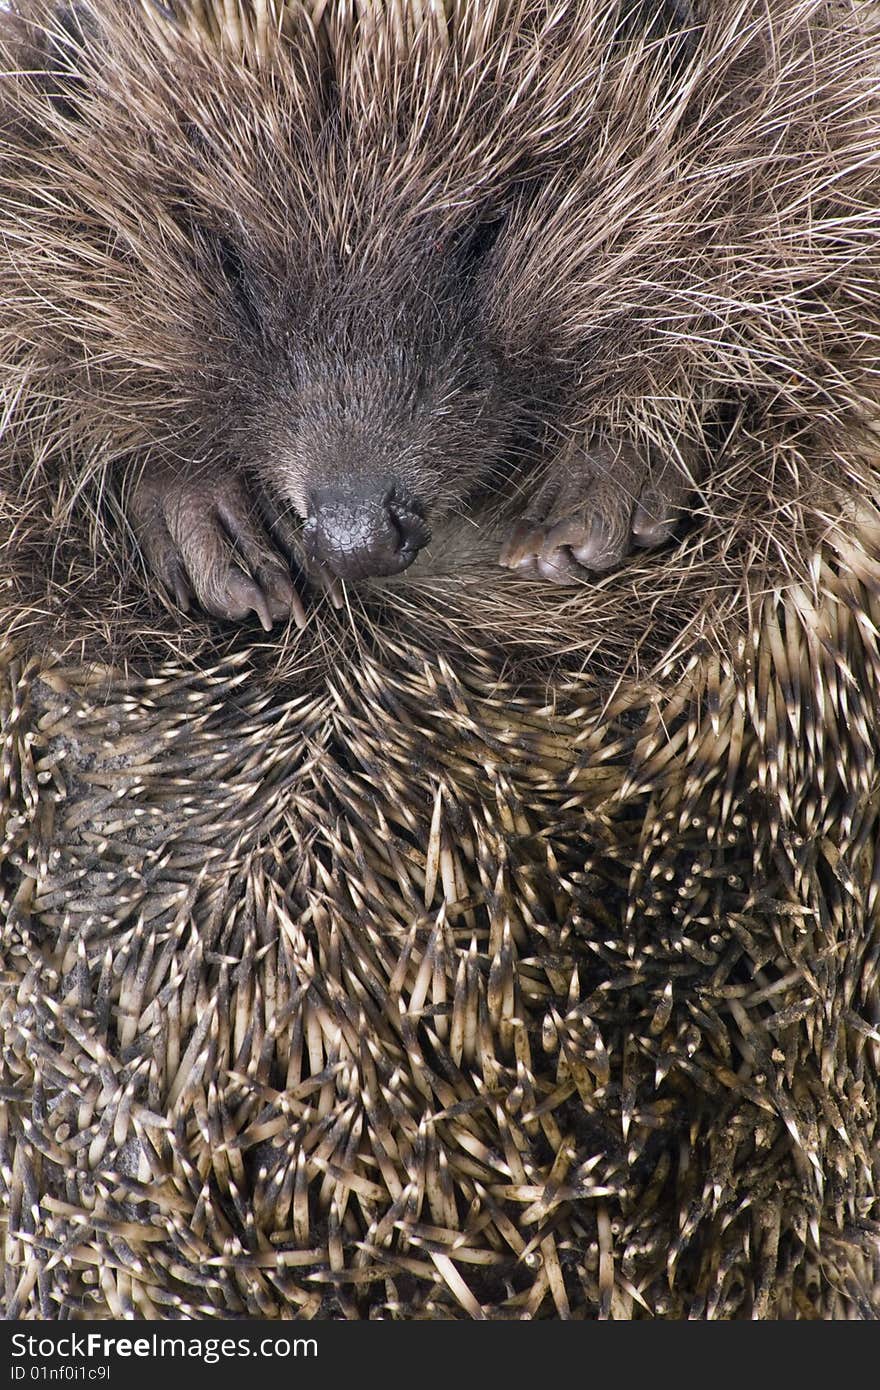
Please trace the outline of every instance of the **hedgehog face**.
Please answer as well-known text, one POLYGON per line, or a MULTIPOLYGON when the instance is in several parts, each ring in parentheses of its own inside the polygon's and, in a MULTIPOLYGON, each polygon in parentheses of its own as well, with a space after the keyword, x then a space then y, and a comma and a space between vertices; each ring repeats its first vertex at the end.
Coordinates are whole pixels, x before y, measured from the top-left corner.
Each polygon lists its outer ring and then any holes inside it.
POLYGON ((180 602, 195 596, 210 611, 233 617, 253 607, 267 626, 286 613, 291 585, 281 569, 286 559, 327 583, 390 575, 406 569, 429 542, 434 521, 466 511, 478 495, 490 495, 509 460, 512 440, 522 414, 521 394, 488 328, 495 251, 502 220, 476 216, 450 230, 422 224, 401 233, 393 247, 373 225, 341 245, 319 228, 317 236, 299 231, 307 220, 298 209, 291 236, 273 241, 240 224, 233 234, 180 216, 181 256, 189 259, 179 316, 189 340, 187 376, 188 418, 204 465, 193 467, 182 455, 149 462, 132 491, 132 513, 142 546, 180 602), (250 578, 229 569, 229 540, 239 555, 249 555, 250 578))
POLYGON ((293 579, 303 571, 328 583, 400 572, 430 544, 454 569, 472 555, 452 529, 482 533, 472 552, 529 579, 581 584, 624 563, 633 547, 664 543, 701 486, 700 519, 742 538, 745 519, 802 496, 805 448, 835 475, 841 433, 875 412, 876 335, 864 331, 865 286, 877 284, 877 105, 872 63, 876 38, 846 6, 797 0, 707 6, 686 0, 593 0, 588 4, 495 0, 489 5, 241 5, 239 38, 200 19, 203 6, 133 7, 91 0, 20 0, 1 29, 0 339, 11 408, 0 445, 28 501, 35 458, 75 505, 91 496, 95 518, 110 495, 125 509, 150 568, 185 608, 193 600, 218 617, 305 620, 293 579), (794 174, 807 152, 811 196, 801 196, 794 174))
POLYGON ((328 257, 325 249, 302 245, 272 268, 248 264, 247 244, 235 251, 224 238, 220 260, 225 279, 218 296, 227 323, 216 335, 232 349, 221 375, 239 387, 225 404, 222 390, 206 406, 225 409, 236 455, 281 526, 303 522, 301 538, 309 564, 347 580, 403 571, 430 540, 432 521, 466 507, 476 492, 490 486, 504 460, 516 417, 516 394, 501 355, 488 344, 483 306, 500 219, 489 225, 482 221, 446 237, 424 234, 385 261, 371 256, 372 241, 328 257))
MULTIPOLYGON (((310 334, 285 363, 283 389, 262 402, 260 428, 247 450, 250 467, 269 483, 276 497, 305 520, 304 534, 310 557, 343 578, 393 573, 406 567, 429 538, 431 521, 461 506, 492 470, 504 446, 509 428, 501 371, 474 339, 463 336, 451 346, 427 340, 421 324, 394 342, 376 329, 364 342, 360 332, 341 330, 338 319, 333 333, 310 334)), ((447 325, 437 323, 437 338, 447 325)))

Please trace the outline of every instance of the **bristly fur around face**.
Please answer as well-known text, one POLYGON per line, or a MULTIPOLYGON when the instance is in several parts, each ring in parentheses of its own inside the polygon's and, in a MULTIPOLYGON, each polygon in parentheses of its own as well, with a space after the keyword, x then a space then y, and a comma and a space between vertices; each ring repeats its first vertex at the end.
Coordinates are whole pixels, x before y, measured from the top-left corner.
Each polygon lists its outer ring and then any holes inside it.
POLYGON ((759 587, 804 572, 804 555, 849 497, 873 492, 860 431, 874 409, 880 351, 880 105, 872 6, 811 0, 722 0, 697 7, 515 0, 477 5, 292 4, 176 12, 86 2, 67 12, 21 0, 0 47, 0 350, 3 402, 0 466, 7 503, 3 562, 30 621, 86 609, 110 639, 150 622, 116 500, 140 470, 184 456, 208 475, 231 455, 274 483, 294 510, 327 460, 326 397, 399 447, 413 438, 412 467, 446 525, 397 590, 425 587, 507 644, 546 631, 546 651, 575 648, 616 669, 646 637, 656 651, 716 630, 720 613, 741 608, 746 567, 759 587), (640 441, 657 456, 707 470, 695 507, 695 528, 678 546, 565 596, 496 569, 470 505, 474 484, 526 500, 549 454, 562 455, 596 430, 640 441))

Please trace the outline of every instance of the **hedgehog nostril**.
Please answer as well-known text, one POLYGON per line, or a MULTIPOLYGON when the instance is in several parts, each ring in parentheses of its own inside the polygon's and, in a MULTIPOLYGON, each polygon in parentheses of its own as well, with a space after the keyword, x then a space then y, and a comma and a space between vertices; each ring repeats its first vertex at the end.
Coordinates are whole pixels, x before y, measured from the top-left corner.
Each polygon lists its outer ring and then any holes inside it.
POLYGON ((310 559, 345 579, 390 575, 406 568, 431 536, 418 504, 392 485, 381 493, 364 494, 352 489, 342 493, 325 490, 314 492, 310 498, 310 509, 304 530, 304 539, 310 559))

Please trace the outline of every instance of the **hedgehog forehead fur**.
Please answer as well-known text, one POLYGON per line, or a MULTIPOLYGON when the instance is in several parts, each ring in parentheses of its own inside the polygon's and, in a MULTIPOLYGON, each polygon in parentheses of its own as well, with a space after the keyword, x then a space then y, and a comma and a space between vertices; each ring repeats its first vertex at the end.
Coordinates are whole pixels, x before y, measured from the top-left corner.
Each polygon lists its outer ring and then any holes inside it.
MULTIPOLYGON (((663 36, 625 40, 619 7, 608 3, 453 6, 445 17, 447 44, 428 20, 401 36, 391 8, 367 6, 359 22, 313 29, 305 9, 290 11, 295 28, 260 64, 205 42, 199 29, 155 33, 139 11, 93 3, 77 8, 78 32, 54 47, 77 74, 54 122, 55 149, 45 162, 59 181, 70 170, 62 209, 43 195, 30 227, 43 263, 54 256, 59 286, 48 327, 53 338, 76 326, 97 406, 114 411, 137 366, 152 407, 143 426, 172 448, 181 417, 210 444, 233 436, 285 478, 300 506, 319 435, 328 436, 314 467, 332 467, 336 439, 355 433, 351 455, 396 450, 402 468, 423 472, 431 499, 456 499, 508 443, 512 402, 555 411, 565 430, 581 429, 623 400, 657 397, 647 428, 673 434, 662 397, 692 398, 724 375, 828 395, 798 359, 798 313, 818 275, 840 272, 842 250, 816 237, 798 254, 792 241, 812 213, 797 206, 796 143, 814 138, 826 114, 821 92, 797 114, 804 87, 817 88, 816 67, 843 43, 840 15, 826 6, 782 3, 771 26, 760 7, 708 6, 698 61, 689 64, 663 36), (763 318, 790 318, 789 363, 775 364, 741 327, 749 296, 762 281, 763 318), (773 88, 787 143, 779 151, 760 146, 749 127, 750 94, 773 88), (758 243, 772 205, 782 216, 786 271, 767 289, 768 249, 758 243), (724 258, 731 237, 753 246, 757 263, 747 279, 724 258), (83 218, 81 236, 69 238, 69 216, 83 218), (88 288, 101 282, 100 302, 90 310, 88 288)), ((827 314, 820 343, 830 371, 842 324, 827 314)), ((828 144, 854 143, 854 125, 836 121, 828 144)))
MULTIPOLYGON (((104 391, 138 364, 159 395, 170 379, 176 388, 164 438, 150 440, 173 450, 184 412, 186 435, 201 435, 203 452, 230 438, 242 457, 260 467, 304 514, 309 483, 372 468, 397 470, 438 508, 459 502, 510 442, 516 375, 499 330, 505 224, 523 218, 524 186, 538 174, 536 162, 520 155, 517 178, 509 167, 519 113, 504 113, 491 85, 505 55, 480 63, 438 107, 432 88, 453 76, 451 62, 439 65, 428 29, 418 31, 408 52, 392 55, 380 33, 370 87, 352 80, 338 54, 308 28, 274 50, 271 71, 251 72, 179 31, 169 56, 145 30, 143 16, 111 17, 84 7, 68 56, 76 78, 56 125, 61 157, 77 163, 79 205, 98 233, 70 249, 78 274, 101 274, 104 293, 120 306, 115 336, 102 321, 100 356, 83 322, 85 352, 98 358, 104 391), (476 145, 475 156, 454 159, 450 141, 476 145), (107 142, 120 157, 107 178, 107 142), (478 136, 477 123, 489 123, 489 144, 478 136), (383 95, 382 66, 392 86, 383 95)), ((547 21, 547 36, 535 20, 532 44, 555 38, 529 82, 544 98, 566 96, 550 58, 559 43, 547 21)))

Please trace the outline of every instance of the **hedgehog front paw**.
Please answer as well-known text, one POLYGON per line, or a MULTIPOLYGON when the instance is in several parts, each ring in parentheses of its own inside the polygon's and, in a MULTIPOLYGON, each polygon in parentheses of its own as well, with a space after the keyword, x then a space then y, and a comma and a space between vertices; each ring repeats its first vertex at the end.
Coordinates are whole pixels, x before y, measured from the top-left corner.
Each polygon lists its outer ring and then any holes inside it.
POLYGON ((649 548, 663 544, 672 536, 690 486, 677 468, 670 464, 654 469, 629 446, 612 447, 604 444, 562 459, 531 501, 526 515, 514 525, 500 552, 499 564, 517 572, 534 573, 560 585, 585 579, 588 574, 602 573, 620 564, 634 546, 649 548))
POLYGON ((234 473, 180 476, 169 469, 145 472, 132 489, 129 501, 129 514, 143 553, 152 571, 186 613, 194 601, 212 616, 238 622, 253 611, 265 630, 292 617, 298 627, 305 626, 305 611, 291 580, 288 566, 272 545, 241 479, 234 473))

